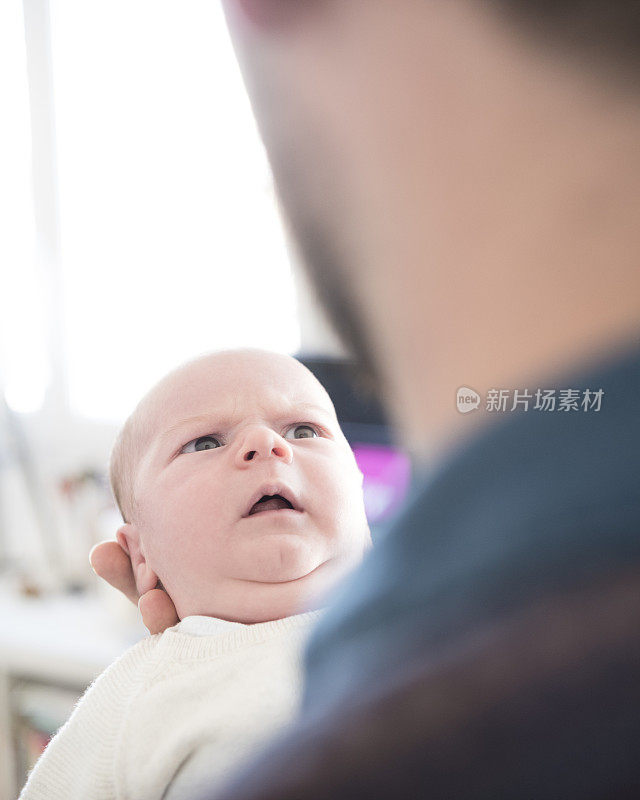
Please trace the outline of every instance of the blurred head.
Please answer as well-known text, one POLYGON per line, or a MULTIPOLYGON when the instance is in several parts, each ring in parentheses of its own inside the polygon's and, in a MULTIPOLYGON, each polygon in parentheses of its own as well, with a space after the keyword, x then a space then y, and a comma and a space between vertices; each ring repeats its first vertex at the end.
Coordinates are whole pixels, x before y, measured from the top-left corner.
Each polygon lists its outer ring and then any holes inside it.
POLYGON ((638 197, 638 99, 629 89, 637 80, 639 18, 633 1, 437 0, 224 0, 228 23, 269 158, 286 221, 320 297, 357 361, 382 389, 406 446, 419 451, 439 429, 460 421, 453 405, 456 387, 510 385, 527 369, 547 369, 557 354, 621 332, 615 314, 629 326, 639 313, 629 284, 635 247, 619 245, 634 228, 638 197), (620 270, 619 293, 603 277, 602 263, 620 270))
POLYGON ((341 431, 327 393, 310 372, 292 357, 259 351, 226 351, 201 358, 172 372, 145 397, 123 429, 112 456, 112 483, 126 522, 118 531, 118 540, 130 554, 139 592, 149 591, 159 580, 171 597, 180 617, 199 613, 248 623, 279 618, 309 607, 331 585, 359 561, 370 542, 362 495, 362 478, 352 452, 341 431))

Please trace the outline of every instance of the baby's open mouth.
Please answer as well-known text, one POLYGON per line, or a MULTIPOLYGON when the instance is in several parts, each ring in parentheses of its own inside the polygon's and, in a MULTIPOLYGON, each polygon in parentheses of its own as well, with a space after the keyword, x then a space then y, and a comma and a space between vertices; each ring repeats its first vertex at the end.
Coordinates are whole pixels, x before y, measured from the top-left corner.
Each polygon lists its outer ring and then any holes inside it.
POLYGON ((249 500, 245 511, 243 517, 253 516, 262 512, 275 511, 290 511, 301 512, 303 511, 295 494, 286 484, 273 482, 265 483, 257 489, 249 500))
POLYGON ((264 495, 255 503, 253 505, 249 511, 249 516, 266 511, 288 509, 293 510, 293 504, 279 494, 273 495, 264 495))

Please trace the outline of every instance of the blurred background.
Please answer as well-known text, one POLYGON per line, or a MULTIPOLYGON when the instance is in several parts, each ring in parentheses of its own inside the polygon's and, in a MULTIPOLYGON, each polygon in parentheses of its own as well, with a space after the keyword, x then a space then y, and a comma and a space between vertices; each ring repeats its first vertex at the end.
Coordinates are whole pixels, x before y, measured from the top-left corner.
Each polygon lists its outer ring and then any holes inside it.
POLYGON ((408 458, 394 448, 380 407, 353 388, 352 369, 317 306, 284 236, 278 217, 271 178, 218 3, 205 0, 1 0, 0 11, 0 427, 0 800, 14 798, 50 735, 64 722, 82 690, 107 664, 145 634, 134 607, 95 577, 87 564, 92 544, 114 536, 119 520, 106 480, 106 464, 116 431, 142 394, 161 376, 182 361, 219 347, 257 346, 299 355, 328 387, 365 476, 366 505, 376 538, 403 498, 412 477, 408 458))

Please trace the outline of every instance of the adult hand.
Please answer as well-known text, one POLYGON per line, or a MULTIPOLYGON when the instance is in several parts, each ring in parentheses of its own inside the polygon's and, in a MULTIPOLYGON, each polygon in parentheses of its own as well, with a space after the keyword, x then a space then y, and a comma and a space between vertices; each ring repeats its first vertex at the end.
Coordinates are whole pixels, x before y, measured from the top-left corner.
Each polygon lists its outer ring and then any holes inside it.
POLYGON ((98 543, 90 552, 89 559, 92 567, 98 576, 102 578, 125 595, 130 601, 137 604, 142 616, 143 622, 151 634, 159 633, 176 624, 179 620, 174 604, 168 594, 163 589, 155 588, 139 596, 135 582, 131 562, 129 556, 116 541, 111 540, 98 543))

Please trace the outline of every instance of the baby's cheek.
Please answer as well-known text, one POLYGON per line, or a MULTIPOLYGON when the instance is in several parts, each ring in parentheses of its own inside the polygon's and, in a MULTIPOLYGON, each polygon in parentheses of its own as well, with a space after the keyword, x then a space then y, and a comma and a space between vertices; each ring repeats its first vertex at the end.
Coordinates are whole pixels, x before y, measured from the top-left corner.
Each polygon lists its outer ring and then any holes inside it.
POLYGON ((329 469, 325 468, 315 476, 314 484, 317 488, 316 505, 317 512, 321 520, 325 536, 332 540, 338 539, 344 536, 343 528, 351 526, 354 514, 358 507, 361 492, 360 485, 352 465, 344 460, 339 461, 334 458, 329 469))
POLYGON ((220 516, 204 493, 190 492, 186 494, 173 492, 164 495, 157 493, 147 504, 144 529, 145 553, 151 566, 158 574, 167 576, 198 568, 204 559, 210 561, 215 551, 215 544, 220 535, 220 516))
POLYGON ((331 473, 331 477, 334 491, 338 499, 343 503, 348 503, 353 501, 357 496, 360 484, 360 476, 354 460, 347 453, 334 463, 331 473))

